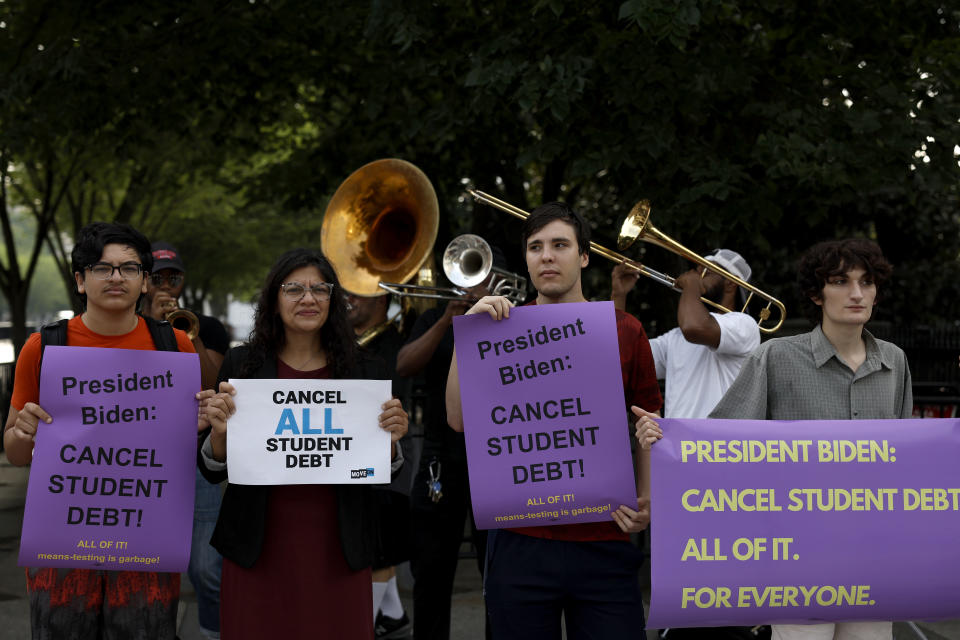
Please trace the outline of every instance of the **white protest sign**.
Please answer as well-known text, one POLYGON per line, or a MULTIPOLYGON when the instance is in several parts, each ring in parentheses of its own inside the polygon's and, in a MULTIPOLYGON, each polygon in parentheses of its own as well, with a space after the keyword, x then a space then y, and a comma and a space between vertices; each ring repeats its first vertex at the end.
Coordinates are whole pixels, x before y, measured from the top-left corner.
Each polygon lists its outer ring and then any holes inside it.
POLYGON ((392 397, 390 380, 237 379, 229 381, 236 389, 236 413, 228 421, 227 442, 228 481, 235 484, 275 485, 294 484, 381 484, 390 482, 390 433, 380 428, 378 419, 383 404, 392 397))

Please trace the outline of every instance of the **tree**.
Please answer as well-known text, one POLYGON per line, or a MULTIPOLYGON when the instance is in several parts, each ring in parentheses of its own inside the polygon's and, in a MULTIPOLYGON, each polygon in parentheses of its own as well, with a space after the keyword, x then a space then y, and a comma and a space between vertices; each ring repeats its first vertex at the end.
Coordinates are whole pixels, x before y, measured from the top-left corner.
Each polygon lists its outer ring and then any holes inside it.
MULTIPOLYGON (((573 202, 586 214, 602 243, 610 246, 620 219, 640 197, 652 200, 654 224, 699 253, 723 245, 738 249, 756 266, 757 282, 796 309, 796 294, 789 293, 792 264, 800 250, 819 239, 853 233, 877 238, 898 267, 882 316, 903 322, 942 322, 957 315, 957 143, 960 137, 958 9, 945 3, 908 2, 815 3, 712 0, 628 0, 618 5, 551 0, 534 3, 372 0, 368 3, 279 0, 221 4, 148 1, 140 3, 7 2, 0 6, 0 141, 9 161, 52 179, 40 185, 62 185, 61 210, 130 219, 156 232, 203 194, 217 191, 242 228, 257 216, 305 230, 296 240, 317 240, 314 224, 328 197, 352 170, 378 157, 401 157, 418 164, 432 180, 441 202, 440 251, 452 235, 470 229, 503 248, 516 270, 524 270, 516 243, 518 223, 464 198, 464 186, 477 186, 526 209, 557 197, 573 202)), ((672 323, 674 301, 654 284, 633 297, 634 308, 647 322, 672 323)), ((639 255, 664 272, 683 268, 674 257, 654 248, 639 255)), ((589 291, 604 298, 609 288, 606 264, 588 271, 589 291)), ((77 224, 58 217, 54 243, 77 224)))
MULTIPOLYGON (((313 143, 264 176, 261 187, 273 195, 286 194, 288 206, 311 205, 354 168, 378 156, 398 155, 419 164, 437 185, 448 230, 469 228, 512 249, 517 226, 498 213, 475 208, 461 196, 464 178, 524 208, 558 196, 576 203, 596 225, 599 239, 609 245, 619 220, 641 196, 653 200, 655 224, 700 253, 723 244, 739 249, 757 266, 757 280, 796 308, 796 294, 789 292, 793 262, 803 248, 822 238, 861 233, 878 239, 899 268, 882 316, 903 321, 942 321, 955 317, 958 241, 955 144, 960 138, 960 104, 954 89, 960 67, 957 8, 927 3, 831 3, 632 0, 618 7, 553 0, 532 5, 520 3, 378 2, 345 17, 327 46, 324 72, 302 107, 320 130, 313 143), (929 285, 920 300, 909 283, 919 278, 929 285), (303 166, 316 170, 304 181, 303 166), (364 38, 355 37, 362 22, 364 38)), ((673 302, 638 307, 645 317, 671 323, 673 302)), ((675 272, 677 261, 653 249, 644 258, 675 272)), ((594 290, 604 296, 608 271, 593 269, 594 290)), ((642 298, 662 299, 661 289, 644 291, 642 298)))
POLYGON ((23 343, 26 295, 39 252, 45 241, 60 263, 67 290, 73 290, 67 240, 92 219, 132 222, 149 231, 162 229, 163 222, 197 186, 212 183, 230 154, 256 153, 259 128, 274 121, 275 107, 289 103, 292 86, 282 63, 272 63, 272 56, 294 63, 305 54, 282 56, 300 48, 299 25, 309 25, 298 3, 222 4, 170 2, 119 3, 15 2, 0 3, 0 156, 4 169, 0 208, 8 250, 14 245, 8 228, 11 206, 29 206, 37 220, 37 235, 25 267, 11 249, 11 262, 0 269, 0 286, 11 305, 16 349, 23 343))

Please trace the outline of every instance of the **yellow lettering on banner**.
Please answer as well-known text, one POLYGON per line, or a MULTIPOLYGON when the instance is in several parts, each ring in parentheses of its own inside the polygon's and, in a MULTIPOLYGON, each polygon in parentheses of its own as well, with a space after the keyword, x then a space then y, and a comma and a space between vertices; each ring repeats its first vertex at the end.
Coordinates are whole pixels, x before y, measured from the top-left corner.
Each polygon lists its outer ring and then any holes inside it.
POLYGON ((878 442, 873 440, 819 440, 817 444, 818 448, 818 462, 895 462, 895 448, 889 446, 886 440, 878 442))
MULTIPOLYGON (((772 585, 763 587, 749 586, 739 586, 736 600, 738 608, 767 607, 792 607, 817 605, 822 607, 843 606, 873 606, 876 602, 870 598, 870 585, 824 585, 820 586, 790 585, 772 585)), ((698 596, 693 594, 694 599, 698 596)))
POLYGON ((903 493, 903 507, 905 511, 912 511, 916 510, 925 511, 957 511, 960 506, 960 488, 928 488, 916 489, 904 488, 903 493))
POLYGON ((682 587, 682 608, 687 608, 691 604, 699 608, 718 608, 722 607, 731 608, 730 597, 732 593, 731 589, 727 587, 719 587, 715 588, 707 587, 696 588, 690 587, 682 587))
POLYGON ((731 511, 760 512, 773 512, 782 511, 782 507, 776 503, 775 489, 770 488, 764 489, 689 489, 682 494, 682 505, 685 510, 693 512, 712 511, 718 512, 731 511))
POLYGON ((708 547, 708 539, 704 538, 700 539, 689 538, 687 542, 680 561, 687 561, 689 558, 697 561, 711 561, 726 560, 729 558, 720 551, 720 538, 714 538, 712 552, 708 547))
POLYGON ((681 440, 681 462, 714 463, 787 462, 806 462, 810 460, 809 450, 813 442, 808 440, 681 440))
POLYGON ((793 488, 788 493, 789 502, 787 509, 792 512, 801 511, 895 511, 894 497, 899 490, 895 488, 880 488, 876 489, 862 488, 843 489, 837 488, 793 488))

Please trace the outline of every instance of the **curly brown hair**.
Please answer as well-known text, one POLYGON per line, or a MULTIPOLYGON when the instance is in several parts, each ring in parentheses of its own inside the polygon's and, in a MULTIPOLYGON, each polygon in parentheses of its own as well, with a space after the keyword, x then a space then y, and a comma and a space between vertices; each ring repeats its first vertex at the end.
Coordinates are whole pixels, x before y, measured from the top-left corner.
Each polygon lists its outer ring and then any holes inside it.
POLYGON ((877 302, 881 299, 882 288, 892 273, 892 266, 885 258, 879 245, 871 240, 860 238, 848 238, 817 243, 805 252, 801 258, 798 266, 797 279, 804 315, 815 325, 822 321, 822 308, 812 300, 821 298, 827 279, 833 276, 844 274, 853 268, 863 268, 871 278, 877 287, 877 302))

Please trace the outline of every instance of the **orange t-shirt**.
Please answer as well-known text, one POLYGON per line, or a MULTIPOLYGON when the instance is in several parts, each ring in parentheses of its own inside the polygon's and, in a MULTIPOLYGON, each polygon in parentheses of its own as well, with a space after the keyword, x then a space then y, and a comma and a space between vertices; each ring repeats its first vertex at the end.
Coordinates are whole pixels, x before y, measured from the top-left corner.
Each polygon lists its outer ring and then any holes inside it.
MULTIPOLYGON (((155 346, 145 320, 141 317, 135 329, 126 334, 110 336, 93 333, 83 322, 80 315, 69 320, 67 330, 67 346, 100 347, 143 350, 155 350, 155 346)), ((20 412, 26 402, 38 402, 39 394, 39 378, 41 354, 40 333, 33 333, 26 342, 17 360, 13 394, 11 400, 11 406, 20 412)), ((184 331, 174 329, 179 351, 193 354, 196 350, 184 331)))

